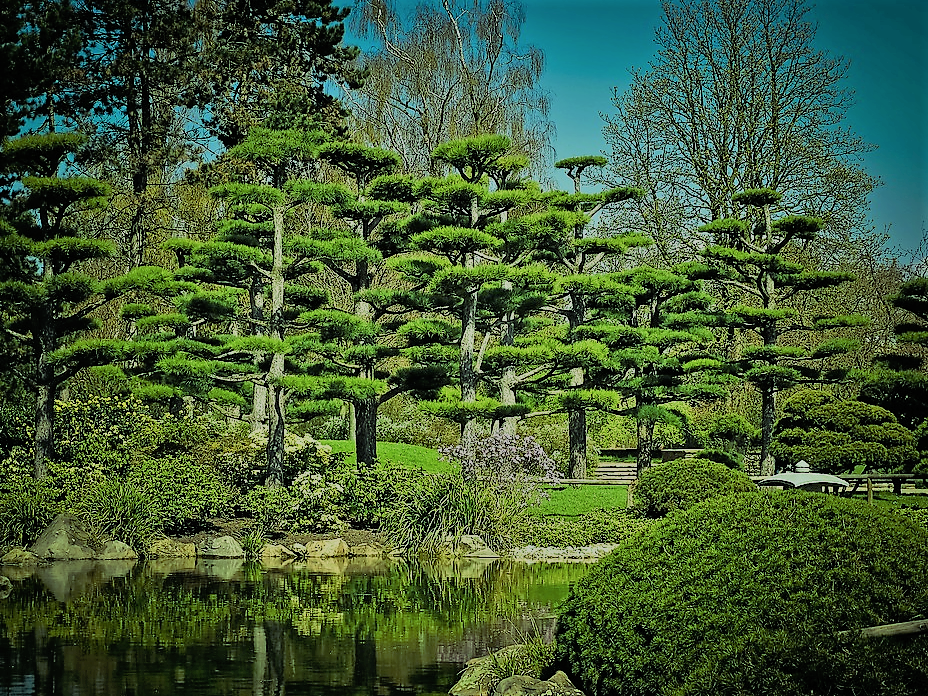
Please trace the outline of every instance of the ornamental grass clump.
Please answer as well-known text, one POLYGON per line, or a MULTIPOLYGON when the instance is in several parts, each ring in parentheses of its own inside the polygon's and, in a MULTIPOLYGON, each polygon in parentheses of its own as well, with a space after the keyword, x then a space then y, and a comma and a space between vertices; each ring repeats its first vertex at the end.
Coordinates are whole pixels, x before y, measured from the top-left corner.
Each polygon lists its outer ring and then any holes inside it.
POLYGON ((679 459, 647 468, 640 476, 634 488, 634 509, 646 518, 661 518, 674 511, 687 509, 701 502, 714 497, 756 491, 756 486, 747 475, 717 462, 705 459, 679 459))
POLYGON ((879 510, 854 500, 800 491, 766 491, 714 499, 656 522, 617 549, 574 586, 561 609, 557 625, 555 661, 588 696, 639 696, 643 694, 768 696, 828 694, 834 696, 923 696, 928 681, 928 640, 923 636, 865 640, 858 631, 871 626, 925 619, 928 614, 928 532, 895 512, 879 510))
POLYGON ((396 546, 406 548, 415 548, 429 552, 437 551, 449 537, 458 538, 464 535, 477 535, 497 551, 509 548, 512 544, 514 532, 526 511, 544 497, 542 478, 554 478, 557 474, 555 464, 532 438, 497 434, 477 442, 475 458, 469 459, 461 447, 440 449, 441 456, 455 467, 453 473, 424 475, 416 480, 409 480, 398 493, 397 505, 384 516, 382 529, 396 546))

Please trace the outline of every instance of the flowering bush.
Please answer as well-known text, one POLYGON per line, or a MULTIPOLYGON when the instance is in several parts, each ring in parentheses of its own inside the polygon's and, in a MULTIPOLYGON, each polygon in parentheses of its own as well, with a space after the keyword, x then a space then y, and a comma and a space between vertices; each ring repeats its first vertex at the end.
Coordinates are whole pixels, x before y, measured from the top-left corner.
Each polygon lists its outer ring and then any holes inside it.
MULTIPOLYGON (((215 453, 214 462, 226 482, 243 492, 250 490, 263 483, 266 465, 267 434, 263 432, 252 432, 242 429, 228 429, 214 443, 215 453)), ((308 435, 299 435, 288 431, 285 436, 285 452, 282 483, 288 487, 305 471, 326 472, 334 465, 340 455, 333 455, 331 447, 323 444, 308 435)))
POLYGON ((69 401, 56 401, 56 458, 62 466, 52 471, 75 483, 99 482, 110 475, 124 475, 138 453, 149 448, 149 441, 156 421, 142 402, 132 397, 105 396, 69 401))
POLYGON ((470 462, 463 447, 459 445, 439 449, 441 458, 453 464, 459 465, 467 479, 471 473, 481 476, 491 475, 507 478, 530 476, 539 476, 545 479, 552 480, 559 477, 558 466, 533 437, 497 433, 478 441, 475 451, 474 459, 470 462))

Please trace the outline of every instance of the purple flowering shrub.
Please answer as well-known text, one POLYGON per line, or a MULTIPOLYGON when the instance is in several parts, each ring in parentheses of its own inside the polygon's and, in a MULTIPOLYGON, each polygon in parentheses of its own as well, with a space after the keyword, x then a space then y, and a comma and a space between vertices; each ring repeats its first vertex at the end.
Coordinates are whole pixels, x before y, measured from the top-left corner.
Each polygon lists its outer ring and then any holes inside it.
POLYGON ((438 449, 442 459, 460 466, 467 479, 471 473, 479 477, 522 478, 526 476, 536 476, 548 480, 557 479, 560 475, 556 464, 535 439, 529 436, 522 436, 497 433, 478 441, 473 461, 468 461, 464 448, 460 445, 438 449))

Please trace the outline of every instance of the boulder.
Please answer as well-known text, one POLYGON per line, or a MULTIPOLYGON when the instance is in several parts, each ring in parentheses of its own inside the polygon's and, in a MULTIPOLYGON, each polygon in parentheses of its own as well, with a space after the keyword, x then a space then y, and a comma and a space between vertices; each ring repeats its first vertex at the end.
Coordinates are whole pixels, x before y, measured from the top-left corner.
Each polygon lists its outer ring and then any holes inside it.
POLYGON ((40 564, 41 559, 33 553, 20 547, 15 547, 0 558, 0 565, 21 566, 28 566, 40 564))
POLYGON ((382 557, 384 553, 382 548, 380 548, 367 544, 361 544, 349 548, 349 555, 355 557, 382 557))
POLYGON ((45 529, 30 551, 40 558, 50 560, 83 560, 96 558, 96 553, 91 545, 91 536, 77 517, 67 513, 62 513, 45 529))
POLYGON ((439 554, 445 556, 460 556, 474 558, 500 558, 499 554, 489 548, 482 538, 476 535, 463 535, 459 538, 449 534, 438 549, 439 554))
POLYGON ((306 547, 298 542, 291 545, 291 549, 297 554, 296 555, 301 557, 306 555, 306 547))
POLYGON ((491 692, 491 696, 584 696, 583 692, 575 687, 564 672, 559 671, 548 680, 543 681, 531 677, 519 675, 506 678, 499 682, 491 692))
POLYGON ((197 546, 197 555, 203 558, 244 558, 245 554, 243 549, 237 540, 230 536, 223 536, 205 540, 197 546))
POLYGON ((494 670, 494 660, 506 660, 512 655, 525 649, 524 645, 519 644, 504 647, 492 655, 474 658, 465 663, 465 667, 459 679, 449 691, 450 696, 487 696, 493 679, 492 675, 494 670))
POLYGON ((296 553, 289 548, 283 545, 273 544, 265 544, 262 548, 260 556, 261 560, 268 559, 291 559, 296 557, 296 553))
POLYGON ((340 557, 349 555, 349 549, 345 542, 341 539, 327 539, 329 540, 312 541, 306 544, 305 557, 317 558, 340 557))
POLYGON ((129 546, 123 542, 116 540, 112 540, 105 543, 104 547, 95 557, 100 560, 134 560, 138 558, 138 554, 129 546))
POLYGON ((191 543, 185 543, 164 537, 155 540, 149 545, 147 553, 149 558, 195 558, 197 554, 197 549, 195 544, 191 543))

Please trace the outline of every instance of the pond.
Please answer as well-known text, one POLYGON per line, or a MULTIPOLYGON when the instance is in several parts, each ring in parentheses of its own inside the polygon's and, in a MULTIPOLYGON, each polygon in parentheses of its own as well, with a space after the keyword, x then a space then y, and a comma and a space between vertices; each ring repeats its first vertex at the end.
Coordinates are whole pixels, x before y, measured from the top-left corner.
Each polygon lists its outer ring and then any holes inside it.
POLYGON ((446 694, 466 661, 535 633, 553 633, 553 607, 565 597, 571 584, 587 573, 588 566, 477 560, 432 564, 410 560, 330 559, 272 568, 232 561, 175 560, 146 562, 59 562, 40 569, 0 568, 13 582, 12 592, 0 602, 0 696, 48 694, 121 696, 135 694, 291 694, 343 695, 446 694))

